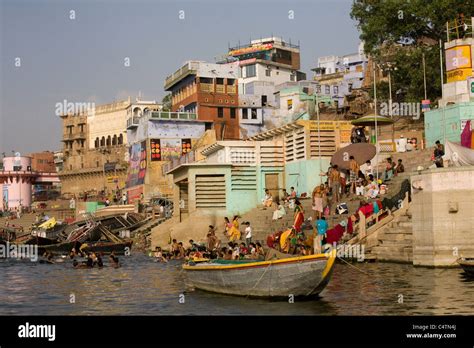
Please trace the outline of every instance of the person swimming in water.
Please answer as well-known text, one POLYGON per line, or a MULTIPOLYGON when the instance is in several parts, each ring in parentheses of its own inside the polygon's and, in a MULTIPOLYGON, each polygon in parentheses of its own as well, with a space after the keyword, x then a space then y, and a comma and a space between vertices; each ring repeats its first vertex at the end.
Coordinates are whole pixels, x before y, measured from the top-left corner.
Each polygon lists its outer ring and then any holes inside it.
POLYGON ((117 258, 113 252, 112 252, 109 257, 109 262, 110 262, 112 267, 116 268, 120 267, 118 256, 117 258))

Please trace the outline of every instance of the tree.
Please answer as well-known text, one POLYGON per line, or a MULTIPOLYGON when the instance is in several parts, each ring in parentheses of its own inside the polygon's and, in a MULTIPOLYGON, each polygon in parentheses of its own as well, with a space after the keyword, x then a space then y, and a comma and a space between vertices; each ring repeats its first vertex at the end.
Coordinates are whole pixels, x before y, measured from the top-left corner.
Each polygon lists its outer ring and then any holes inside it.
MULTIPOLYGON (((392 71, 392 94, 399 90, 405 101, 419 101, 424 98, 422 56, 424 52, 425 56, 428 98, 434 100, 441 95, 439 51, 439 40, 446 40, 446 22, 452 21, 462 13, 467 18, 474 14, 474 2, 470 0, 438 0, 434 1, 416 0, 405 1, 387 0, 355 0, 352 6, 351 17, 357 21, 357 25, 360 32, 360 39, 364 41, 365 52, 373 57, 377 63, 382 64, 389 60, 397 67, 397 71, 392 71), (388 57, 386 51, 392 52, 388 57)), ((388 90, 385 82, 380 85, 380 96, 388 98, 388 90)))
POLYGON ((163 111, 171 111, 172 103, 171 93, 170 93, 163 97, 162 101, 163 111))

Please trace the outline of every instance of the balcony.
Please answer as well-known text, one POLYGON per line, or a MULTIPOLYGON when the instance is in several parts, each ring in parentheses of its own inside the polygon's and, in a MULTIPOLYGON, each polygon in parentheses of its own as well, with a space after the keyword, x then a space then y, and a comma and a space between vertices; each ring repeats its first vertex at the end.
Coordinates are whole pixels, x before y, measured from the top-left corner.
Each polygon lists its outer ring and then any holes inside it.
POLYGON ((188 62, 174 73, 166 78, 165 80, 165 84, 164 86, 165 90, 169 90, 174 84, 188 75, 195 74, 196 74, 197 69, 199 69, 199 62, 191 61, 189 62, 188 62))
POLYGON ((235 94, 237 93, 237 89, 235 85, 227 85, 227 93, 230 94, 235 94))
POLYGON ((150 119, 176 120, 195 120, 197 119, 197 115, 196 113, 184 112, 180 112, 158 111, 153 111, 152 113, 151 111, 150 119))
POLYGON ((225 87, 224 85, 216 84, 216 93, 220 93, 224 94, 225 92, 225 87))
POLYGON ((66 141, 73 141, 71 140, 75 139, 75 134, 71 133, 65 133, 67 134, 63 134, 63 139, 61 140, 66 141))
POLYGON ((86 139, 86 133, 84 132, 78 132, 74 134, 74 138, 77 139, 86 139))
POLYGON ((133 116, 127 119, 127 129, 134 129, 138 127, 139 123, 139 117, 137 116, 133 116))
POLYGON ((202 92, 209 93, 213 93, 214 91, 214 85, 212 84, 204 83, 200 83, 200 91, 202 92))

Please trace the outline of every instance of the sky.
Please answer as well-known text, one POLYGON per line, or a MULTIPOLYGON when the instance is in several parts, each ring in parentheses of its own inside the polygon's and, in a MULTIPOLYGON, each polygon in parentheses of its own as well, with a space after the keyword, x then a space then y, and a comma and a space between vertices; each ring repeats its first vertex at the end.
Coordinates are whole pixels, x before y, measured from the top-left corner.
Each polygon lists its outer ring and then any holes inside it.
POLYGON ((186 0, 0 0, 0 154, 5 151, 9 156, 13 151, 25 154, 45 150, 61 150, 61 119, 55 115, 56 104, 64 102, 102 104, 137 96, 140 92, 142 99, 160 101, 165 94, 163 86, 166 77, 182 66, 185 61, 194 59, 215 62, 215 57, 225 54, 229 45, 243 44, 257 38, 275 36, 300 44, 302 70, 310 79, 318 57, 332 54, 339 55, 357 52, 359 37, 355 22, 350 18, 351 0, 186 0))

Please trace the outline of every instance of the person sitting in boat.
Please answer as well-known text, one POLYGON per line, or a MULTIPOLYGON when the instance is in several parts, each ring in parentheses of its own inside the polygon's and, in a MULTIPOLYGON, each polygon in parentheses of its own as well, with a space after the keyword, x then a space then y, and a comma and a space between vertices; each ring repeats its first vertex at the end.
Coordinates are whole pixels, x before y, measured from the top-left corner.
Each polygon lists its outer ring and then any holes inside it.
POLYGON ((273 197, 272 195, 268 189, 265 189, 265 195, 262 201, 264 209, 268 208, 266 207, 271 207, 273 204, 273 197))
POLYGON ((93 268, 94 264, 94 260, 92 256, 92 254, 88 254, 86 263, 87 267, 92 268, 93 268))
POLYGON ((239 216, 237 215, 235 215, 232 222, 232 226, 229 232, 229 240, 231 241, 240 240, 241 236, 241 233, 239 229, 239 222, 238 220, 239 216))
POLYGON ((255 252, 257 256, 258 259, 264 259, 265 257, 265 252, 261 244, 262 243, 257 242, 256 244, 255 242, 255 252))
POLYGON ((243 241, 240 245, 239 250, 240 255, 243 255, 244 256, 249 254, 249 251, 245 243, 243 241))
POLYGON ((224 260, 233 260, 233 250, 231 249, 229 249, 226 253, 224 257, 224 260))

